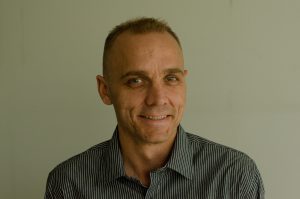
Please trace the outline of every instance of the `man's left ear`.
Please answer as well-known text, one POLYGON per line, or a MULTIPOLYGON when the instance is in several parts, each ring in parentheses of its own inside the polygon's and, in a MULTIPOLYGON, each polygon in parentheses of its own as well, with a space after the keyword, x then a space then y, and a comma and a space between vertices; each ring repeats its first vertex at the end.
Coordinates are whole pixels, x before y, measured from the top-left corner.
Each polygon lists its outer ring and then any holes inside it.
POLYGON ((103 76, 99 75, 97 75, 96 78, 97 80, 98 92, 104 104, 108 105, 112 105, 111 98, 108 86, 106 81, 103 76))
POLYGON ((185 78, 188 74, 188 70, 186 69, 184 69, 184 76, 185 78))

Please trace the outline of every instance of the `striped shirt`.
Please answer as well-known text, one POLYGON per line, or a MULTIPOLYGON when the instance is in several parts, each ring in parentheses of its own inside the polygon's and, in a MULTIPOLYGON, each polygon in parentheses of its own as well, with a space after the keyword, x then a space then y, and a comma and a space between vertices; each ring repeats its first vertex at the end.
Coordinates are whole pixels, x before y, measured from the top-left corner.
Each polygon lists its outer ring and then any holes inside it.
POLYGON ((243 153, 233 149, 185 132, 181 126, 179 126, 175 142, 171 154, 167 163, 164 167, 150 173, 151 182, 149 187, 143 186, 138 180, 125 175, 124 167, 118 139, 118 133, 117 129, 110 140, 99 144, 78 155, 71 158, 60 164, 50 172, 48 177, 45 195, 45 199, 115 199, 119 198, 130 199, 139 199, 143 198, 164 199, 178 198, 193 199, 264 199, 264 189, 261 177, 257 168, 253 160, 243 153))

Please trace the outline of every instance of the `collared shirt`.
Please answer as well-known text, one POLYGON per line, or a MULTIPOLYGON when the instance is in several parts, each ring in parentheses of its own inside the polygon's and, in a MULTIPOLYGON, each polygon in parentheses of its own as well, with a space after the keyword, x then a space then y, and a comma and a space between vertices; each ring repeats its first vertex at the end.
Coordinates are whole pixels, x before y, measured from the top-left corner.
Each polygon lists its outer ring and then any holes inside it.
POLYGON ((151 182, 149 187, 143 186, 138 180, 125 175, 124 167, 118 139, 118 130, 115 131, 111 140, 99 144, 78 155, 73 157, 59 165, 51 171, 48 177, 46 190, 45 199, 114 199, 118 198, 131 199, 151 198, 156 199, 171 199, 175 198, 194 199, 264 199, 264 189, 261 177, 257 168, 253 160, 243 153, 228 147, 213 142, 192 134, 185 132, 181 126, 179 126, 175 142, 171 154, 167 163, 164 167, 150 173, 151 182))

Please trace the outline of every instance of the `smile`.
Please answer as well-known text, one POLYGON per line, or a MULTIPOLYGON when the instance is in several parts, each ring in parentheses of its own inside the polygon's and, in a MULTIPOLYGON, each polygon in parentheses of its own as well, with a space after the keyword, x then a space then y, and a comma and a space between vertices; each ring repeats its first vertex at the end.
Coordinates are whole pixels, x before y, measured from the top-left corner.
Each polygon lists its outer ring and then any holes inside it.
POLYGON ((147 119, 154 120, 161 120, 167 118, 167 115, 156 116, 144 115, 146 116, 141 116, 147 119))

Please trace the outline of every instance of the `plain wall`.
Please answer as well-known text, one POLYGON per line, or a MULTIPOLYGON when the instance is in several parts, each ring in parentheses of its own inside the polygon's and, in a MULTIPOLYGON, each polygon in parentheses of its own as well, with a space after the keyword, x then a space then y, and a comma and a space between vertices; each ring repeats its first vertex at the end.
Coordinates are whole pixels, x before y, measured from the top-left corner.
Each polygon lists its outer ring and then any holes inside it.
POLYGON ((102 0, 0 0, 0 157, 0 199, 37 199, 43 197, 47 175, 52 168, 62 161, 85 150, 98 143, 110 138, 116 124, 113 107, 103 105, 97 93, 95 76, 101 72, 102 49, 106 35, 114 26, 127 19, 139 16, 154 16, 167 20, 181 39, 184 51, 186 66, 189 70, 188 83, 188 99, 183 126, 188 131, 240 150, 248 154, 256 161, 264 181, 267 197, 271 199, 299 199, 300 162, 298 153, 300 149, 300 59, 300 0, 198 0, 192 1, 156 0, 147 1, 139 0, 126 1, 102 0))

